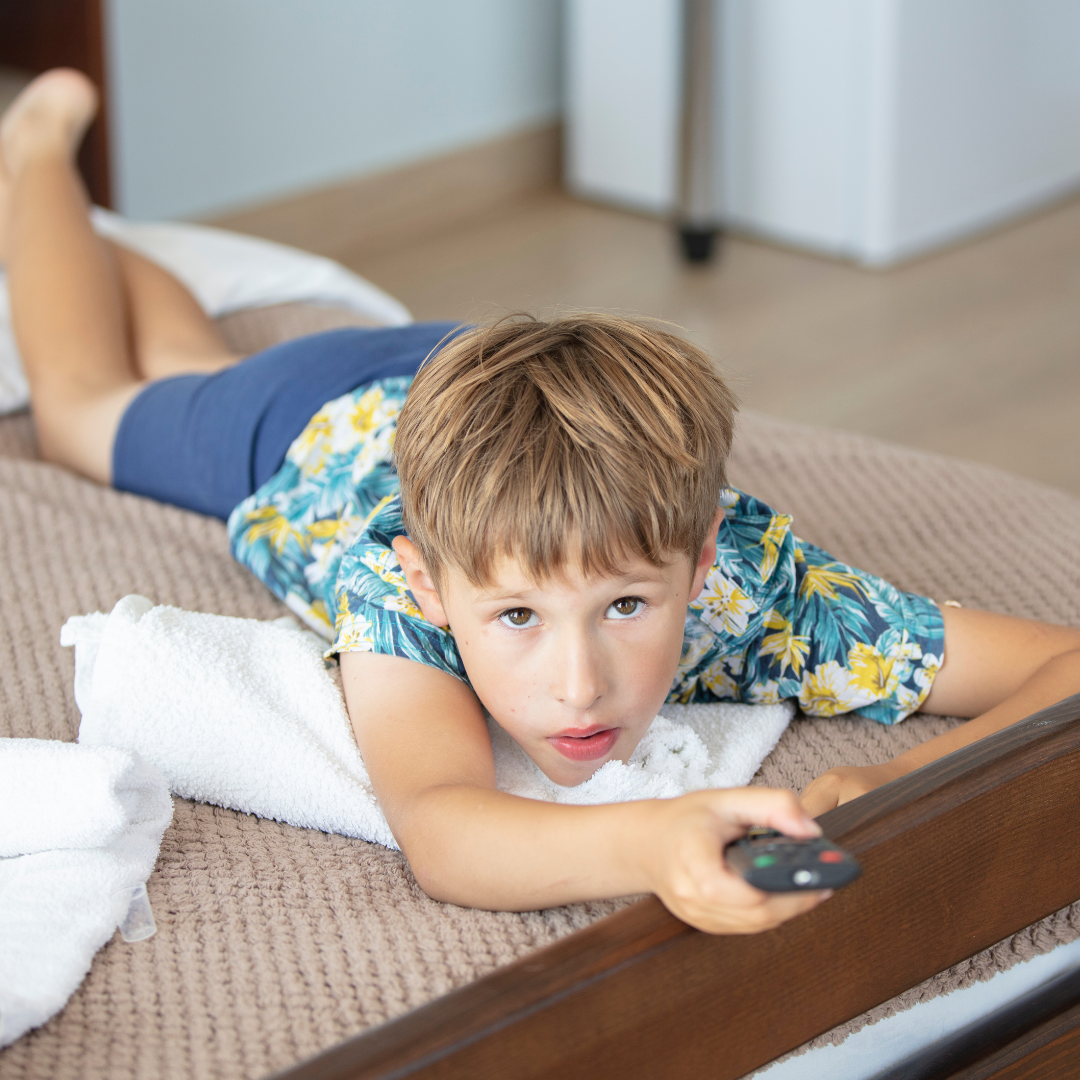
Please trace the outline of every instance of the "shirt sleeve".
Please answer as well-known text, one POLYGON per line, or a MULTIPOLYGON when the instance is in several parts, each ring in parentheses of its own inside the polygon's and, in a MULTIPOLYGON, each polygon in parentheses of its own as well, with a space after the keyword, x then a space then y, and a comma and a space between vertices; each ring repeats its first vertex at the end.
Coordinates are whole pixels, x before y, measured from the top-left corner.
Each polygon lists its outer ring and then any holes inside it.
MULTIPOLYGON (((944 625, 938 605, 929 598, 901 591, 879 577, 839 562, 817 547, 800 541, 797 548, 796 585, 790 604, 791 635, 807 641, 806 659, 796 677, 799 683, 798 700, 804 714, 816 716, 830 716, 854 711, 884 724, 898 723, 917 710, 926 698, 943 661, 944 625)), ((761 651, 768 660, 775 658, 766 651, 763 637, 761 651)))
POLYGON ((765 704, 793 698, 807 715, 832 716, 856 711, 883 724, 897 723, 920 708, 943 661, 944 630, 940 611, 934 600, 901 591, 879 577, 847 565, 791 534, 791 519, 740 493, 728 493, 716 560, 700 597, 691 605, 687 620, 682 659, 670 701, 734 700, 765 704))
POLYGON ((469 682, 452 634, 448 627, 438 627, 426 620, 409 591, 392 543, 394 538, 406 534, 401 519, 400 497, 394 496, 387 499, 342 557, 337 579, 335 639, 329 654, 351 651, 369 652, 404 657, 444 671, 463 681, 469 682))

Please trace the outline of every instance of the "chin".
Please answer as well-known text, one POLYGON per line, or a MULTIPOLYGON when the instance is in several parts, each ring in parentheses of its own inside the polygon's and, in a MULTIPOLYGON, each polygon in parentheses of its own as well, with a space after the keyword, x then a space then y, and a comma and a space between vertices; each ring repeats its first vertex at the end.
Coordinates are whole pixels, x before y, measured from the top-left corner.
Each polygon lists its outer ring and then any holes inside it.
POLYGON ((614 760, 610 757, 600 761, 590 762, 555 762, 550 769, 540 766, 542 772, 554 783, 562 787, 575 787, 586 782, 609 760, 614 760))

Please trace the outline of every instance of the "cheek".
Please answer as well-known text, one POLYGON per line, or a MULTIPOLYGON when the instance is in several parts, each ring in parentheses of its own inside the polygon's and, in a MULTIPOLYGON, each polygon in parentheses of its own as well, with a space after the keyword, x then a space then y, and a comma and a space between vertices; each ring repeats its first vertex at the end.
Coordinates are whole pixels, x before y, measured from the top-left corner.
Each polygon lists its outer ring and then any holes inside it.
POLYGON ((522 650, 499 633, 473 629, 471 634, 457 638, 458 649, 475 693, 491 714, 499 718, 524 714, 536 691, 536 679, 527 660, 521 656, 522 650))
POLYGON ((684 618, 667 618, 645 639, 634 642, 631 648, 624 650, 619 657, 619 680, 627 690, 651 707, 658 707, 666 698, 671 689, 682 651, 684 618))

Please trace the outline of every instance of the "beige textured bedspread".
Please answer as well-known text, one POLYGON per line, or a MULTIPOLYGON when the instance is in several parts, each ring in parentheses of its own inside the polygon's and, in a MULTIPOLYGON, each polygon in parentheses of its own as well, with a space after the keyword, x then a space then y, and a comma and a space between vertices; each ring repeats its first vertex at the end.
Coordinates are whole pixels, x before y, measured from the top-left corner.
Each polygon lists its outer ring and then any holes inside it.
MULTIPOLYGON (((263 1077, 468 982, 613 910, 615 903, 599 903, 524 914, 481 912, 435 903, 420 891, 400 855, 367 843, 291 827, 180 799, 148 887, 160 931, 148 942, 128 946, 117 938, 100 952, 87 979, 58 1017, 0 1053, 3 1080, 263 1077)), ((742 422, 732 465, 733 482, 794 515, 797 533, 911 591, 1080 626, 1080 500, 992 470, 852 437, 746 416, 742 422)), ((79 720, 72 693, 73 653, 59 646, 59 628, 69 615, 108 609, 132 591, 189 609, 268 619, 283 613, 280 604, 229 557, 222 523, 99 487, 37 460, 29 417, 0 420, 0 735, 74 740, 79 720)), ((918 717, 893 730, 860 719, 796 720, 762 769, 757 782, 798 787, 831 765, 879 762, 949 726, 951 721, 918 717)), ((818 1040, 838 1039, 869 1021, 1080 936, 1080 905, 1075 905, 818 1040)), ((230 318, 225 328, 238 350, 350 320, 339 313, 285 308, 230 318)))

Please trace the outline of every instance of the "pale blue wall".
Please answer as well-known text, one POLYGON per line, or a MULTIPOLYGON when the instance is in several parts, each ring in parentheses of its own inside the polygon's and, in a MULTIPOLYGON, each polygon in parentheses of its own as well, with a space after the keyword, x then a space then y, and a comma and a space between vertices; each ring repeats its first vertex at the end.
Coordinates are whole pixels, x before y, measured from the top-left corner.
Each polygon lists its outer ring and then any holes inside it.
POLYGON ((118 207, 131 217, 150 218, 206 215, 452 150, 556 118, 560 109, 560 0, 110 0, 109 29, 115 179, 118 207))

